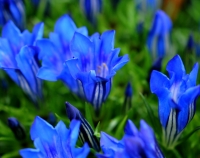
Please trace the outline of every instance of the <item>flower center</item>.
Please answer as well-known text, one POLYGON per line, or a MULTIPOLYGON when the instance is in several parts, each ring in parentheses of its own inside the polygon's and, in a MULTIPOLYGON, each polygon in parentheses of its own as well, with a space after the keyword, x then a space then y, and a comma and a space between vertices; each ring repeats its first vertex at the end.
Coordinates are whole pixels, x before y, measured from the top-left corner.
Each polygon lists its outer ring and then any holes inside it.
POLYGON ((97 66, 97 72, 96 70, 97 76, 99 76, 105 78, 107 75, 109 70, 108 69, 108 65, 107 67, 106 63, 103 63, 99 66, 97 66))

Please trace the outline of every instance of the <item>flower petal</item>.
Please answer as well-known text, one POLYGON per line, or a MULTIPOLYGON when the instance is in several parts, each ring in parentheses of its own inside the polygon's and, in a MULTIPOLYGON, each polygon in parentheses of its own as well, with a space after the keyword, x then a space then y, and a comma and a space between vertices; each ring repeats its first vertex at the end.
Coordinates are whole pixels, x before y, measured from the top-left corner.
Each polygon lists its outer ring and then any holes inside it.
POLYGON ((27 149, 23 149, 19 151, 20 155, 24 158, 29 158, 27 157, 34 158, 44 157, 44 155, 42 155, 38 149, 34 149, 28 148, 27 149))
POLYGON ((171 79, 172 77, 174 80, 170 82, 175 82, 175 83, 179 81, 180 81, 185 74, 185 69, 182 61, 179 55, 177 55, 173 57, 168 63, 166 69, 168 72, 171 79))
POLYGON ((62 41, 65 43, 69 43, 73 36, 75 31, 77 30, 75 29, 77 29, 75 24, 72 19, 71 19, 69 15, 66 14, 64 15, 58 19, 55 25, 54 30, 57 33, 62 37, 62 41))

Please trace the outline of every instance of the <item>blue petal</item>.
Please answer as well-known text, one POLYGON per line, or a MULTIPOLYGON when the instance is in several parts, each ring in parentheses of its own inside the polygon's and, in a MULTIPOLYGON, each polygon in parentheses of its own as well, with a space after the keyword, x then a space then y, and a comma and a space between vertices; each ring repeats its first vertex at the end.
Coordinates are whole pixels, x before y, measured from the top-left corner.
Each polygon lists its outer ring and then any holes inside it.
POLYGON ((88 36, 88 31, 86 27, 83 27, 79 28, 75 31, 78 32, 84 35, 84 36, 88 36))
POLYGON ((64 123, 65 122, 59 121, 55 128, 58 134, 62 140, 63 142, 67 142, 68 138, 69 131, 66 127, 64 123))
POLYGON ((169 89, 168 88, 170 87, 170 83, 168 77, 163 74, 155 70, 153 70, 152 74, 151 72, 150 84, 150 88, 152 93, 155 93, 159 98, 159 94, 162 93, 162 89, 165 88, 169 89))
POLYGON ((51 32, 49 36, 49 37, 51 41, 56 47, 58 51, 59 52, 63 52, 64 48, 63 47, 62 42, 60 38, 59 34, 52 32, 51 32))
POLYGON ((39 59, 42 59, 42 67, 39 69, 37 77, 47 80, 54 81, 56 81, 58 76, 60 75, 63 69, 63 58, 57 51, 57 50, 51 41, 46 39, 44 40, 38 40, 36 43, 36 45, 40 48, 39 59))
POLYGON ((19 85, 20 84, 18 78, 18 76, 15 69, 5 69, 6 72, 17 85, 19 85))
POLYGON ((32 43, 29 44, 34 45, 35 45, 36 40, 37 40, 41 39, 43 35, 44 23, 41 22, 39 23, 34 26, 32 35, 33 35, 32 39, 32 43))
POLYGON ((112 137, 104 132, 101 132, 101 135, 100 144, 103 150, 103 148, 109 148, 114 149, 114 150, 118 148, 119 141, 116 139, 112 137))
POLYGON ((81 72, 80 68, 78 67, 79 59, 76 58, 68 60, 64 63, 64 70, 65 68, 67 72, 69 70, 71 75, 72 75, 73 78, 77 78, 78 73, 81 72))
POLYGON ((3 68, 12 68, 16 69, 18 68, 17 65, 15 58, 15 57, 9 44, 7 40, 7 39, 0 38, 0 67, 3 68))
POLYGON ((194 116, 195 110, 194 108, 192 112, 191 110, 191 115, 189 110, 190 106, 195 106, 191 104, 195 104, 196 97, 200 95, 200 86, 196 86, 196 87, 189 88, 180 98, 178 102, 178 104, 179 104, 181 108, 178 116, 178 132, 180 132, 184 129, 187 124, 192 118, 194 116), (190 115, 192 116, 189 116, 190 115))
POLYGON ((168 63, 166 69, 168 71, 170 78, 172 78, 175 80, 170 82, 175 82, 175 83, 181 80, 182 78, 185 74, 185 69, 181 59, 179 55, 177 55, 173 57, 168 63))
POLYGON ((196 81, 198 74, 198 70, 199 66, 197 62, 193 67, 192 71, 190 72, 189 77, 187 83, 187 88, 189 88, 196 85, 196 81))
POLYGON ((75 158, 86 158, 88 155, 90 151, 90 149, 87 143, 84 143, 84 146, 81 148, 77 148, 73 149, 75 148, 72 149, 73 155, 75 158))
POLYGON ((84 62, 88 62, 89 58, 90 60, 89 56, 87 59, 87 55, 90 55, 91 56, 94 51, 93 44, 87 37, 81 34, 76 32, 77 33, 75 33, 70 45, 70 49, 73 53, 75 57, 81 59, 79 60, 84 60, 81 58, 85 57, 86 61, 82 61, 82 63, 84 62))
POLYGON ((68 43, 69 43, 73 36, 75 31, 76 31, 77 27, 76 29, 76 26, 73 21, 69 16, 69 15, 66 14, 64 15, 58 19, 55 25, 54 31, 59 34, 62 38, 63 42, 68 43))
POLYGON ((24 158, 37 158, 45 156, 41 154, 38 149, 32 149, 26 148, 28 149, 23 149, 19 151, 20 155, 24 158))
POLYGON ((116 71, 118 70, 123 66, 129 61, 129 58, 127 54, 123 56, 118 59, 118 63, 113 67, 113 70, 116 71))
POLYGON ((36 116, 31 128, 30 132, 31 136, 31 139, 34 140, 37 138, 40 138, 42 142, 43 141, 48 142, 48 145, 50 145, 54 143, 53 137, 57 136, 56 130, 48 123, 44 120, 38 116, 36 116))
POLYGON ((21 38, 21 33, 20 31, 15 25, 12 21, 10 21, 3 27, 2 32, 2 36, 3 38, 7 38, 10 42, 11 46, 13 50, 13 51, 17 52, 23 44, 22 42, 23 42, 21 38))
POLYGON ((124 130, 126 135, 133 136, 137 136, 138 132, 137 128, 136 127, 131 120, 127 120, 127 122, 125 126, 125 129, 124 130))
POLYGON ((109 54, 111 51, 112 50, 114 49, 114 41, 115 31, 113 30, 109 31, 105 31, 101 36, 102 43, 101 47, 101 51, 105 54, 109 54))
POLYGON ((35 50, 32 48, 28 46, 24 46, 20 51, 18 55, 17 53, 16 59, 18 67, 27 81, 31 87, 32 91, 36 94, 37 94, 39 89, 41 89, 41 82, 37 81, 38 80, 35 75, 36 75, 37 72, 39 67, 38 66, 36 62, 34 57, 35 53, 35 50))
POLYGON ((70 139, 70 145, 71 147, 75 147, 76 143, 79 133, 80 121, 76 120, 72 120, 70 123, 70 138, 67 139, 70 139))

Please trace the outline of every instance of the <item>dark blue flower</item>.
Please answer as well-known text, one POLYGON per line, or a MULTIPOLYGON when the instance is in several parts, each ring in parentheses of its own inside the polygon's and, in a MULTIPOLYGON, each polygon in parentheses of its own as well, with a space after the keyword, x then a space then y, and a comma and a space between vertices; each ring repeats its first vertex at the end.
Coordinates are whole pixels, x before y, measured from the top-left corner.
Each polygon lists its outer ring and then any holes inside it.
POLYGON ((36 40, 42 38, 43 32, 43 23, 36 24, 33 30, 33 33, 31 33, 27 30, 26 30, 21 33, 19 29, 16 27, 12 21, 9 21, 3 28, 2 32, 2 36, 0 39, 0 67, 5 70, 10 77, 22 88, 24 92, 28 94, 31 99, 32 99, 35 103, 39 97, 40 99, 42 95, 42 91, 41 88, 42 84, 40 79, 36 78, 36 74, 39 68, 37 57, 38 50, 35 46, 34 48, 35 42, 36 40))
POLYGON ((125 97, 123 107, 124 105, 124 111, 126 112, 131 108, 132 104, 132 99, 133 91, 130 81, 127 85, 125 92, 125 97))
POLYGON ((66 111, 67 115, 70 120, 70 121, 74 119, 79 120, 81 123, 80 127, 80 131, 79 135, 82 142, 87 142, 89 146, 97 151, 100 151, 100 147, 99 142, 95 135, 94 136, 94 132, 90 124, 89 123, 83 116, 80 112, 79 110, 69 103, 66 102, 66 111))
POLYGON ((73 36, 76 31, 81 33, 85 35, 87 35, 87 30, 85 27, 77 28, 72 19, 67 15, 64 15, 58 19, 56 23, 54 28, 54 32, 50 33, 49 38, 51 39, 43 39, 38 41, 36 45, 40 48, 39 58, 42 60, 42 66, 39 70, 37 76, 40 78, 44 80, 53 81, 62 80, 67 86, 70 90, 76 94, 81 97, 85 97, 81 89, 80 91, 79 85, 80 83, 72 77, 68 69, 66 68, 64 69, 63 63, 67 60, 73 58, 73 54, 71 52, 69 48, 69 44, 73 36))
POLYGON ((194 49, 195 44, 194 39, 192 34, 190 34, 188 38, 187 45, 186 44, 186 49, 190 51, 194 49))
POLYGON ((26 138, 26 134, 24 128, 23 127, 17 119, 13 117, 9 117, 11 118, 8 118, 8 125, 13 132, 16 138, 16 139, 21 140, 26 138))
POLYGON ((170 40, 170 32, 172 28, 172 23, 170 19, 166 13, 164 11, 158 10, 155 14, 151 29, 150 29, 147 40, 147 44, 149 51, 151 54, 153 60, 154 62, 157 58, 162 57, 160 58, 164 57, 169 50, 170 40))
POLYGON ((12 20, 15 24, 20 30, 24 30, 25 26, 25 9, 23 0, 1 0, 0 3, 0 25, 3 26, 7 21, 12 20))
POLYGON ((96 25, 97 19, 98 14, 101 12, 102 8, 102 0, 80 0, 80 5, 87 19, 94 25, 96 25))
POLYGON ((141 120, 140 123, 140 131, 138 131, 134 124, 133 124, 131 120, 128 120, 125 127, 125 132, 124 136, 121 141, 114 138, 103 132, 101 132, 101 139, 100 141, 103 154, 97 154, 97 158, 135 158, 139 157, 158 158, 163 158, 163 155, 158 145, 153 131, 150 126, 147 125, 145 121, 141 120))
POLYGON ((177 55, 169 61, 166 68, 169 74, 169 78, 163 74, 157 71, 153 71, 151 76, 150 83, 151 92, 157 95, 159 102, 159 115, 160 121, 165 133, 165 142, 167 146, 172 147, 175 145, 176 141, 185 127, 190 122, 193 117, 195 113, 195 102, 200 93, 200 85, 196 86, 196 82, 198 70, 198 63, 195 64, 190 74, 186 74, 185 68, 179 55, 177 55))
POLYGON ((74 59, 67 60, 65 64, 65 68, 70 70, 70 72, 75 79, 79 80, 84 91, 85 96, 88 102, 92 104, 97 111, 110 93, 112 77, 116 74, 117 69, 118 70, 129 61, 128 54, 121 57, 118 57, 120 49, 114 49, 114 39, 115 31, 105 31, 100 37, 100 34, 96 33, 89 38, 81 34, 76 32, 71 42, 70 49, 74 56, 74 59))
POLYGON ((79 148, 75 148, 75 147, 79 132, 80 122, 76 120, 71 121, 69 129, 66 128, 65 124, 61 121, 57 124, 55 128, 53 127, 44 120, 38 116, 35 119, 30 131, 31 137, 31 138, 34 142, 36 149, 33 149, 29 148, 20 150, 20 155, 24 158, 37 158, 41 157, 56 158, 86 158, 90 150, 87 144, 85 143, 83 147, 79 148))

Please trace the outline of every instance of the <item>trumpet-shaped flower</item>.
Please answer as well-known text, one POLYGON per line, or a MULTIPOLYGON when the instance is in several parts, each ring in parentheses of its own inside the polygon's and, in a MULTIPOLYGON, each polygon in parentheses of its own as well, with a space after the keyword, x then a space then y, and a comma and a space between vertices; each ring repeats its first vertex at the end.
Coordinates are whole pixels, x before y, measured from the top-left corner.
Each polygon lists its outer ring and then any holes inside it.
POLYGON ((38 41, 36 45, 38 46, 40 50, 39 57, 42 61, 42 66, 39 70, 37 76, 43 80, 54 81, 60 80, 64 82, 70 90, 76 94, 81 97, 85 96, 79 88, 79 82, 72 77, 68 69, 64 68, 63 63, 67 60, 73 58, 73 56, 69 48, 69 44, 75 32, 76 31, 81 33, 85 35, 87 35, 87 30, 85 27, 79 28, 78 29, 72 20, 68 15, 64 15, 58 19, 56 23, 54 28, 54 32, 50 33, 50 35, 49 39, 45 39, 39 40, 38 41))
POLYGON ((39 97, 40 99, 42 95, 42 91, 41 88, 42 84, 40 79, 36 78, 36 74, 39 68, 38 60, 37 59, 38 49, 34 46, 36 40, 42 38, 43 32, 43 23, 40 23, 34 26, 33 33, 31 33, 25 29, 25 31, 21 33, 19 29, 16 27, 12 21, 9 21, 3 28, 2 32, 2 36, 0 39, 0 67, 6 71, 7 73, 16 83, 18 85, 22 88, 24 92, 28 94, 31 99, 32 99, 35 103, 39 97))
POLYGON ((125 134, 121 141, 114 138, 103 132, 101 132, 101 138, 100 142, 103 153, 104 154, 97 154, 97 158, 135 158, 139 157, 158 158, 163 158, 163 155, 158 145, 152 129, 151 128, 145 121, 141 120, 140 123, 140 130, 138 131, 134 124, 133 125, 132 121, 128 120, 125 127, 125 134))
POLYGON ((157 95, 159 102, 159 116, 161 124, 164 130, 165 140, 167 145, 172 147, 180 135, 183 130, 193 117, 195 113, 195 102, 200 93, 200 85, 196 86, 196 82, 198 70, 198 63, 195 64, 190 74, 186 74, 185 68, 179 55, 174 56, 168 63, 166 68, 169 74, 169 78, 163 74, 157 71, 153 71, 151 76, 150 83, 151 92, 157 95))
POLYGON ((29 148, 20 150, 20 155, 24 158, 39 158, 43 157, 48 158, 86 158, 90 150, 87 144, 84 144, 84 146, 80 148, 75 148, 75 147, 79 132, 80 122, 76 120, 71 121, 69 129, 66 128, 65 124, 61 121, 57 124, 55 128, 38 116, 35 119, 31 128, 30 135, 31 133, 31 138, 34 142, 36 149, 33 149, 29 148))
POLYGON ((89 38, 81 34, 76 32, 71 42, 70 48, 75 58, 69 60, 65 62, 65 68, 70 70, 70 72, 75 79, 79 80, 84 91, 85 96, 88 102, 92 104, 97 111, 106 99, 110 91, 111 87, 112 78, 121 67, 127 63, 129 59, 127 54, 121 57, 118 56, 120 49, 114 49, 114 39, 115 31, 106 31, 100 36, 97 32, 89 38))
POLYGON ((25 9, 23 0, 1 0, 0 3, 0 25, 2 26, 8 22, 10 20, 12 20, 15 24, 20 30, 24 30, 25 26, 25 9))
POLYGON ((150 29, 147 40, 147 44, 149 51, 151 54, 153 61, 157 60, 159 58, 163 58, 165 55, 169 50, 170 39, 169 37, 172 26, 172 23, 170 19, 166 13, 164 11, 158 10, 155 14, 151 29, 150 29))

